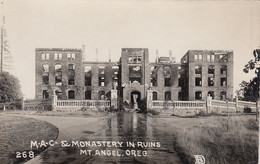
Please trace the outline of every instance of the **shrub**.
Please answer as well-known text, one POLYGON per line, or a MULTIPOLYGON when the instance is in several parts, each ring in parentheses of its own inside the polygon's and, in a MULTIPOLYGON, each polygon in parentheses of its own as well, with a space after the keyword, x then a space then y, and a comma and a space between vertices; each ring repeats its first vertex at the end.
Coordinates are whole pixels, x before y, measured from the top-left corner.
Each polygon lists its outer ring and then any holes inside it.
POLYGON ((246 106, 244 108, 244 113, 251 113, 252 111, 252 109, 250 107, 246 106))
POLYGON ((205 111, 201 110, 200 110, 198 114, 195 115, 200 116, 207 116, 207 113, 205 111))
POLYGON ((153 115, 159 115, 160 112, 152 109, 147 111, 149 112, 148 113, 152 114, 153 115))
POLYGON ((259 130, 259 122, 254 119, 249 119, 246 123, 245 125, 247 129, 248 128, 250 130, 257 130, 255 131, 259 130))
POLYGON ((84 112, 85 111, 87 111, 87 108, 86 107, 82 107, 80 110, 84 112))
POLYGON ((141 100, 140 101, 138 104, 138 106, 140 110, 140 112, 145 113, 147 112, 147 103, 146 98, 144 98, 141 100))

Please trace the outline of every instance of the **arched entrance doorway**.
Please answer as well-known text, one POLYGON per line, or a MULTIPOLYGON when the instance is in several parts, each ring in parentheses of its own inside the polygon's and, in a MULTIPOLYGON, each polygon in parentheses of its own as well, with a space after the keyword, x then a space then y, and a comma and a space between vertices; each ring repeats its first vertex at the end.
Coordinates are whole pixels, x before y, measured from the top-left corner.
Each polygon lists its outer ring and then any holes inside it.
POLYGON ((138 91, 132 91, 131 94, 131 107, 134 109, 138 109, 139 103, 141 99, 141 93, 138 91))

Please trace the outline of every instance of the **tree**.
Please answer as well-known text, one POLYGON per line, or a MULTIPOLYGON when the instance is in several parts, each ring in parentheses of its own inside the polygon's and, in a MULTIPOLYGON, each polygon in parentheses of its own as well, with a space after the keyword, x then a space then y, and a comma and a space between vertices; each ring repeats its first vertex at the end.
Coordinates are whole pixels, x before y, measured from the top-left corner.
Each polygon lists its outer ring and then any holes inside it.
POLYGON ((257 69, 257 64, 260 60, 260 49, 257 49, 253 51, 253 54, 255 59, 252 59, 246 64, 244 69, 242 70, 246 73, 247 73, 251 70, 255 70, 255 74, 257 75, 258 74, 259 76, 259 66, 257 69))
POLYGON ((253 79, 248 82, 244 81, 243 81, 239 84, 240 88, 237 92, 237 95, 239 100, 250 101, 255 101, 253 102, 257 101, 258 97, 258 92, 259 84, 258 79, 259 78, 255 77, 253 79))
POLYGON ((0 75, 0 103, 10 102, 15 100, 21 97, 22 96, 21 92, 21 88, 19 82, 19 81, 16 77, 12 75, 7 72, 1 72, 0 75))
POLYGON ((243 70, 246 74, 247 73, 251 70, 253 70, 255 73, 256 77, 255 77, 251 80, 249 82, 243 81, 240 84, 240 90, 236 91, 238 98, 247 101, 257 101, 259 98, 259 93, 260 69, 258 63, 260 60, 260 49, 255 49, 253 52, 254 59, 251 59, 245 66, 243 70))

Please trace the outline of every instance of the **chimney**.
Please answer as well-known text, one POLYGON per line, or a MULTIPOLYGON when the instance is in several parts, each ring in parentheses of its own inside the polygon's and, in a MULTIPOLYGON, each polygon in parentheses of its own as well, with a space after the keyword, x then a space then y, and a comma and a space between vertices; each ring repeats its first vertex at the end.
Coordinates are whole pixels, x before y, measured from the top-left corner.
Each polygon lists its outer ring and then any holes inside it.
POLYGON ((86 60, 85 51, 85 45, 82 45, 82 61, 85 61, 86 60))
POLYGON ((98 62, 98 49, 96 47, 96 62, 98 62))
POLYGON ((172 50, 170 48, 169 53, 169 57, 171 64, 173 62, 172 59, 172 50))
POLYGON ((111 62, 111 49, 109 49, 109 62, 111 62))
POLYGON ((156 49, 156 63, 157 63, 159 58, 158 55, 158 49, 156 49))

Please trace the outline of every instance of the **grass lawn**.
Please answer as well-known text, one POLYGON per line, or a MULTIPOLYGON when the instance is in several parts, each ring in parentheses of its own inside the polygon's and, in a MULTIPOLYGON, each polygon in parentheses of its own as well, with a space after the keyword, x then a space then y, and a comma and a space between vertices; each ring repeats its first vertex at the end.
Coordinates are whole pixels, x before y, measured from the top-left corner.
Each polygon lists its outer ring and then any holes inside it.
MULTIPOLYGON (((0 113, 0 163, 22 163, 30 159, 28 156, 30 150, 31 151, 30 145, 31 141, 36 141, 40 142, 42 140, 47 141, 56 139, 58 135, 58 129, 54 126, 52 124, 34 119, 15 116, 5 115, 7 114, 0 113), (24 152, 25 150, 27 153, 27 158, 16 158, 17 152, 24 152)), ((42 151, 47 148, 42 147, 41 149, 33 149, 34 153, 34 156, 38 155, 42 151)))
POLYGON ((71 117, 99 117, 97 118, 104 117, 108 117, 108 116, 116 114, 116 112, 99 111, 95 110, 81 111, 38 111, 14 110, 13 111, 9 110, 11 111, 6 111, 3 113, 8 114, 15 114, 28 115, 32 115, 49 116, 54 116, 71 117))
POLYGON ((258 164, 258 151, 259 129, 259 122, 256 123, 255 116, 232 116, 228 121, 228 117, 210 117, 206 119, 198 126, 180 131, 176 137, 175 149, 184 163, 195 163, 194 155, 204 155, 206 163, 215 164, 227 164, 231 163, 242 164, 248 163, 253 164, 258 164))

